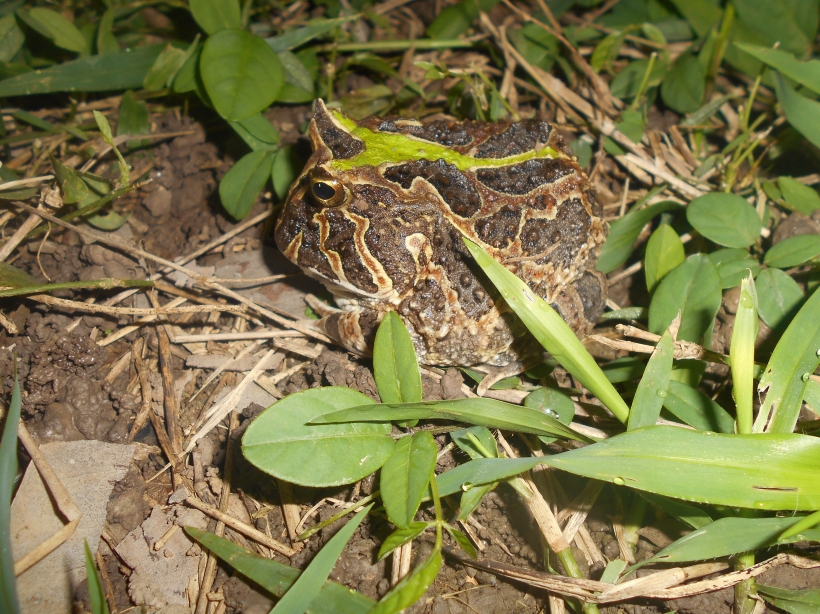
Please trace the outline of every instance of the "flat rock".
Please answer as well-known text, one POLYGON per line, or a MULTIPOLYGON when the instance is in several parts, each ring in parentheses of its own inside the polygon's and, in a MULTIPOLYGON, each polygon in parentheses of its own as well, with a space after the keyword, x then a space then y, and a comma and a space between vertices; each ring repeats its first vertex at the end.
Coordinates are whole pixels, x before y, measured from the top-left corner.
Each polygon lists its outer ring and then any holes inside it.
MULTIPOLYGON (((83 542, 87 541, 92 552, 96 552, 106 517, 106 508, 114 485, 124 478, 138 446, 106 443, 94 440, 46 443, 40 449, 83 515, 75 531, 66 542, 20 576, 16 582, 23 614, 48 613, 59 614, 72 612, 74 588, 86 578, 83 542)), ((56 514, 46 489, 35 466, 30 463, 11 507, 10 529, 14 559, 19 559, 62 528, 64 524, 56 514)))

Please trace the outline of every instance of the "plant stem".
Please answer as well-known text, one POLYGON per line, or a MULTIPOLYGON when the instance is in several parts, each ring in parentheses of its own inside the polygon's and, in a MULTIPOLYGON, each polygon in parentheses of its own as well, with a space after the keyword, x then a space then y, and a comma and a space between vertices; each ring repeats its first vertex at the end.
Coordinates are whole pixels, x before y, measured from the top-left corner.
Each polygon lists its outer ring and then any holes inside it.
POLYGON ((640 105, 648 85, 649 80, 654 67, 655 62, 657 58, 657 52, 652 52, 648 61, 647 69, 644 74, 638 91, 633 101, 628 108, 631 110, 636 110, 640 105))
MULTIPOLYGON (((576 561, 571 548, 567 548, 559 552, 556 552, 556 555, 563 567, 567 576, 575 578, 584 578, 584 577, 576 561)), ((592 603, 583 603, 583 612, 586 614, 600 614, 596 604, 592 603)))
POLYGON ((384 51, 404 51, 411 48, 419 50, 423 49, 430 50, 464 48, 470 48, 474 45, 472 42, 459 39, 451 40, 442 40, 423 39, 419 40, 398 40, 372 41, 360 43, 336 43, 323 45, 316 48, 320 51, 328 51, 332 50, 340 52, 373 51, 373 52, 384 51))
POLYGON ((710 99, 719 68, 724 56, 735 15, 735 8, 731 1, 728 2, 724 11, 721 27, 710 64, 709 72, 707 76, 704 98, 705 102, 710 99))
MULTIPOLYGON (((756 600, 750 597, 757 593, 756 586, 754 578, 748 578, 734 586, 734 601, 733 614, 752 614, 756 605, 756 600)), ((735 563, 735 570, 742 570, 755 565, 755 556, 754 552, 748 552, 737 556, 735 563)))
POLYGON ((370 495, 350 505, 331 517, 313 526, 296 536, 297 540, 305 540, 323 528, 335 522, 346 515, 353 513, 357 508, 366 505, 380 496, 380 489, 370 495))
POLYGON ((643 525, 646 512, 648 506, 648 502, 636 492, 633 492, 633 500, 624 520, 624 538, 635 553, 639 538, 638 531, 643 525))

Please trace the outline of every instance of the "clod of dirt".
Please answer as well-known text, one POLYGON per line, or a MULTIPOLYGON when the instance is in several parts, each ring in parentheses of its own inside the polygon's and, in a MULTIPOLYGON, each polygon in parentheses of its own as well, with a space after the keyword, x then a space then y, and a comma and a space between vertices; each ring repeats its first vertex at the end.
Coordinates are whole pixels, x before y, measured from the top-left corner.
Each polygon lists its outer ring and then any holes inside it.
MULTIPOLYGON (((80 584, 85 578, 84 539, 88 542, 92 552, 96 551, 106 518, 106 509, 113 486, 124 478, 136 450, 136 445, 119 445, 93 441, 47 443, 40 448, 82 515, 75 531, 67 541, 30 569, 18 577, 17 586, 23 613, 58 612, 72 612, 72 587, 80 584)), ((64 521, 55 515, 54 506, 34 464, 30 464, 11 507, 11 524, 12 546, 15 560, 29 552, 64 526, 64 521)))
POLYGON ((772 239, 772 243, 776 244, 784 240, 795 236, 811 234, 820 235, 820 226, 814 215, 808 217, 798 212, 793 212, 789 216, 782 220, 775 230, 772 239))
MULTIPOLYGON (((119 557, 133 570, 128 581, 128 592, 134 604, 157 608, 175 604, 186 606, 189 602, 187 591, 189 579, 197 574, 200 557, 187 555, 193 544, 182 530, 176 529, 159 551, 154 550, 154 544, 174 527, 174 514, 173 509, 166 512, 155 506, 149 518, 125 537, 115 549, 119 557)), ((186 514, 184 523, 202 529, 207 528, 207 519, 202 513, 195 510, 185 510, 194 513, 186 514)))
POLYGON ((352 388, 372 398, 376 403, 380 401, 373 376, 370 370, 352 361, 347 354, 328 349, 324 349, 320 355, 309 365, 282 384, 280 390, 283 396, 311 388, 316 388, 322 386, 339 386, 352 388))

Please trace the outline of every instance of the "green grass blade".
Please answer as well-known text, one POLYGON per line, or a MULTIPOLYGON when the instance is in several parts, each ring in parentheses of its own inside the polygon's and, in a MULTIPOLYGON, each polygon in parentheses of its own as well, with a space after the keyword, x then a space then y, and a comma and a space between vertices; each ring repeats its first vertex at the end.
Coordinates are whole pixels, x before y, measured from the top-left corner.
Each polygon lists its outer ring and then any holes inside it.
POLYGON ((548 465, 576 474, 688 501, 764 510, 817 510, 820 506, 820 439, 805 435, 774 433, 747 435, 735 435, 700 432, 676 427, 654 426, 627 432, 593 445, 541 459, 548 465))
POLYGON ((522 458, 486 458, 473 460, 462 464, 437 476, 436 481, 440 496, 446 496, 472 487, 477 485, 488 484, 516 476, 535 467, 539 464, 546 464, 544 457, 526 457, 522 458))
POLYGON ((577 433, 554 418, 536 409, 515 405, 492 399, 480 398, 456 399, 455 400, 400 404, 376 404, 359 406, 319 415, 311 420, 310 424, 324 424, 346 422, 386 422, 417 419, 436 420, 453 420, 482 426, 532 434, 543 436, 552 436, 589 442, 590 439, 577 433))
POLYGON ((623 422, 627 421, 629 409, 624 401, 605 376, 596 362, 563 319, 543 299, 534 295, 527 285, 473 242, 464 238, 465 243, 473 256, 500 292, 502 296, 534 336, 558 361, 561 365, 575 377, 623 422))
POLYGON ((110 612, 102 584, 102 580, 93 555, 86 540, 84 540, 84 550, 86 571, 87 575, 89 598, 91 610, 92 614, 109 614, 110 612))
POLYGON ((758 332, 758 303, 754 280, 751 274, 741 282, 741 293, 734 325, 730 349, 730 363, 732 375, 734 396, 737 408, 737 432, 743 434, 752 433, 754 384, 753 377, 755 343, 758 332))
POLYGON ((789 614, 816 614, 820 609, 820 590, 793 590, 773 587, 757 584, 757 590, 763 597, 769 603, 789 614))
MULTIPOLYGON (((275 597, 280 597, 291 587, 302 572, 284 564, 257 555, 224 538, 193 527, 185 527, 186 533, 242 575, 251 580, 275 597)), ((371 599, 336 582, 327 581, 306 610, 306 614, 367 614, 376 602, 371 599)))
POLYGON ((758 385, 758 392, 768 391, 762 404, 753 428, 755 432, 791 433, 796 423, 802 402, 806 383, 820 362, 820 292, 815 291, 801 308, 789 325, 777 345, 758 385))
POLYGON ((436 578, 441 567, 442 561, 440 548, 435 548, 428 558, 401 580, 392 590, 388 592, 368 614, 391 614, 399 612, 416 602, 426 591, 436 578))
POLYGON ((681 382, 671 380, 663 406, 683 422, 699 430, 706 431, 714 431, 722 433, 734 433, 735 419, 716 402, 699 390, 681 382))
POLYGON ((15 614, 21 612, 16 590, 16 579, 14 571, 14 562, 11 547, 10 518, 10 507, 18 465, 17 452, 17 433, 21 410, 21 393, 16 371, 16 356, 15 359, 15 372, 11 398, 0 445, 0 571, 0 611, 15 614))
POLYGON ((326 581, 340 555, 355 531, 372 508, 372 503, 357 514, 334 535, 312 560, 306 569, 304 569, 298 578, 272 610, 270 614, 304 614, 308 607, 318 595, 326 581))
POLYGON ((658 420, 664 401, 668 394, 667 390, 669 385, 672 368, 672 362, 674 346, 671 334, 668 330, 661 338, 651 356, 649 360, 634 397, 628 421, 628 430, 654 425, 658 420))

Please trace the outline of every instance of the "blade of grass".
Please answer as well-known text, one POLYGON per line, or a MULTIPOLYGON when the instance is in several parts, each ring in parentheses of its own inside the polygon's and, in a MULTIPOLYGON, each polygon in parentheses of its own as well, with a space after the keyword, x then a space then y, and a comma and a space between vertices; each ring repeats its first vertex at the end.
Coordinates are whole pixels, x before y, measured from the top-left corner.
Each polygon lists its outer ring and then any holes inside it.
POLYGON ((11 547, 10 518, 10 507, 18 465, 17 452, 17 432, 21 409, 21 395, 16 366, 16 357, 13 357, 14 365, 14 380, 11 398, 0 443, 0 571, 0 611, 16 614, 20 613, 20 608, 16 590, 16 580, 14 570, 14 562, 11 547))
POLYGON ((753 410, 753 387, 754 347, 758 332, 758 314, 757 295, 753 278, 750 273, 747 278, 742 281, 740 298, 733 331, 730 349, 730 363, 732 374, 734 396, 737 408, 737 433, 748 434, 752 432, 753 410))

